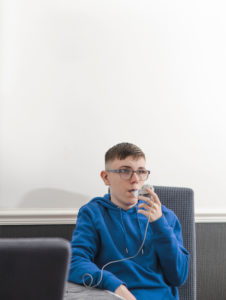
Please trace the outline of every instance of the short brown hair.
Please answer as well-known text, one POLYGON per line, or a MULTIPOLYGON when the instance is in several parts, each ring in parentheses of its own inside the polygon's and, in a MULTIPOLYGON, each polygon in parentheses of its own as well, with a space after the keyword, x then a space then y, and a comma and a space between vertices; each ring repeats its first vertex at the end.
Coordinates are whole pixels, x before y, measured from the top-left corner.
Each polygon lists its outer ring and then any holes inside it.
POLYGON ((145 155, 141 149, 137 146, 133 144, 123 142, 125 143, 121 143, 117 144, 109 149, 105 154, 105 164, 110 161, 112 161, 115 159, 123 160, 124 159, 129 156, 131 156, 134 158, 138 158, 143 157, 145 160, 145 155))

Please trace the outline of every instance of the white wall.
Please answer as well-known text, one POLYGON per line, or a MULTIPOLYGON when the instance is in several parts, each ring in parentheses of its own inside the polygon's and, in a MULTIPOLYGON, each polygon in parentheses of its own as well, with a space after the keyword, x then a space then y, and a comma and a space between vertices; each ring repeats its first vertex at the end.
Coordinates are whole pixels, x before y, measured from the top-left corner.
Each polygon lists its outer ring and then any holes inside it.
POLYGON ((203 211, 226 211, 225 169, 226 137, 225 131, 226 97, 226 38, 225 0, 162 1, 128 0, 74 0, 64 1, 42 0, 38 1, 20 0, 1 0, 0 53, 1 98, 0 115, 0 176, 0 208, 58 207, 78 207, 92 196, 102 195, 106 190, 98 175, 104 164, 103 156, 107 149, 118 142, 127 141, 135 143, 145 151, 152 174, 151 180, 153 184, 191 187, 195 190, 196 209, 203 211))

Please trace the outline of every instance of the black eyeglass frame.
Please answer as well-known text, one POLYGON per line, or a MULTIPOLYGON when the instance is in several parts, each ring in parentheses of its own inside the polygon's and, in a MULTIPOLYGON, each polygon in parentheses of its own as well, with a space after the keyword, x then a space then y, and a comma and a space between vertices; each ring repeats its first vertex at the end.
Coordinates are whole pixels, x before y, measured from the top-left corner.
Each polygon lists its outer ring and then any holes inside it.
POLYGON ((108 169, 105 171, 113 173, 118 173, 122 179, 128 180, 132 178, 133 174, 136 173, 140 181, 146 181, 150 174, 150 171, 145 169, 139 169, 135 171, 128 169, 124 168, 126 169, 108 169), (139 174, 139 172, 143 172, 142 171, 148 172, 146 174, 146 178, 142 179, 139 177, 145 174, 139 174), (130 177, 126 178, 123 178, 122 175, 125 174, 123 175, 127 175, 129 174, 124 171, 131 172, 130 177))

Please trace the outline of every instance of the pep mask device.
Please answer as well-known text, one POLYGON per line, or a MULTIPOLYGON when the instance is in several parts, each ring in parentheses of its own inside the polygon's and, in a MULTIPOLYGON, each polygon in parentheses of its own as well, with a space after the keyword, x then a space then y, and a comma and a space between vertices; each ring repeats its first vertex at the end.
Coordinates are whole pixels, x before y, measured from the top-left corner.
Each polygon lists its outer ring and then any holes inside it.
POLYGON ((146 188, 148 188, 152 190, 154 193, 154 187, 152 185, 146 184, 145 185, 144 184, 140 190, 137 190, 132 192, 137 199, 139 195, 140 196, 149 197, 150 199, 152 198, 150 194, 146 191, 146 188))
MULTIPOLYGON (((111 261, 104 265, 101 270, 101 275, 99 280, 96 284, 92 286, 93 280, 93 278, 91 274, 87 273, 83 274, 82 278, 83 282, 83 285, 86 287, 91 287, 95 288, 99 285, 102 280, 103 276, 103 272, 104 268, 111 264, 116 263, 135 258, 140 252, 143 248, 143 244, 144 245, 147 233, 147 231, 150 219, 150 214, 149 214, 145 230, 145 232, 142 244, 141 245, 136 254, 130 257, 124 258, 119 260, 111 261), (86 281, 89 277, 90 281, 89 284, 86 284, 85 279, 86 281)), ((152 190, 154 193, 154 188, 152 185, 147 184, 143 185, 141 189, 132 192, 137 199, 140 196, 148 197, 153 201, 152 197, 146 190, 146 188, 148 188, 152 190)))

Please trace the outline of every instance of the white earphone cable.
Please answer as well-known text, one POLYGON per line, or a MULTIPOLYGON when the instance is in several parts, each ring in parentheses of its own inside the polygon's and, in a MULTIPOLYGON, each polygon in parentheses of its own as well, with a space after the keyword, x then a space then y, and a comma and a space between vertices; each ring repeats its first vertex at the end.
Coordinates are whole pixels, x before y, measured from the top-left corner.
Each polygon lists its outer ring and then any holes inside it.
POLYGON ((151 214, 151 210, 148 217, 147 225, 146 223, 146 225, 144 237, 141 245, 136 254, 132 256, 118 260, 111 261, 107 263, 102 267, 101 271, 101 275, 99 280, 96 284, 92 286, 93 280, 93 278, 91 274, 87 273, 83 274, 82 278, 83 282, 83 285, 86 287, 92 287, 94 288, 98 286, 102 280, 103 276, 103 272, 104 268, 111 264, 120 262, 132 259, 136 257, 140 252, 142 249, 145 242, 146 236, 151 214), (90 279, 90 280, 89 284, 86 284, 85 281, 86 280, 85 277, 89 277, 90 279))

